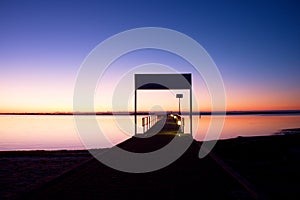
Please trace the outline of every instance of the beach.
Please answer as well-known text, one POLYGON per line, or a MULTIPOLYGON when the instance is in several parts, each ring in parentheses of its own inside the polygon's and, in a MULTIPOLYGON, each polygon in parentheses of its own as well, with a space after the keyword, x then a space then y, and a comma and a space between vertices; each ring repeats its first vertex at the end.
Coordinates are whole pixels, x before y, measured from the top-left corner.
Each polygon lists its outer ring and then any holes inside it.
POLYGON ((60 197, 68 197, 78 199, 86 198, 91 199, 101 198, 110 199, 126 198, 137 199, 148 199, 159 197, 178 199, 184 196, 197 195, 206 199, 218 198, 225 199, 299 199, 299 182, 300 174, 298 170, 300 166, 300 140, 299 129, 286 130, 281 134, 259 137, 241 137, 218 141, 212 152, 202 160, 196 156, 202 143, 194 141, 182 157, 170 165, 160 170, 148 173, 134 174, 116 171, 102 164, 91 156, 87 151, 26 151, 0 152, 1 172, 0 182, 2 186, 0 190, 1 199, 34 199, 38 198, 53 199, 60 197))
POLYGON ((92 158, 88 151, 83 151, 80 150, 76 151, 0 151, 0 199, 16 199, 21 197, 29 191, 39 187, 48 182, 71 170, 81 164, 87 160, 92 158))

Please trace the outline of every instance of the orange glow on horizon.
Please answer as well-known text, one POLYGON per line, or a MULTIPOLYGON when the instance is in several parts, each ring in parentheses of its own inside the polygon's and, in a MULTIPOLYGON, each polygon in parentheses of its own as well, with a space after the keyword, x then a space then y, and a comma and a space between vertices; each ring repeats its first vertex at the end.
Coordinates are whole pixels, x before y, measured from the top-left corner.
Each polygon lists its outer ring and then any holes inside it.
MULTIPOLYGON (((50 80, 44 80, 40 77, 27 81, 20 79, 17 81, 9 79, 4 79, 0 80, 0 113, 24 113, 29 112, 38 113, 73 112, 73 96, 74 80, 71 78, 58 80, 54 83, 50 80)), ((276 90, 276 89, 251 86, 240 88, 237 86, 227 85, 226 90, 227 111, 249 111, 272 110, 300 110, 300 92, 291 90, 276 90)), ((178 101, 175 97, 176 92, 182 93, 182 91, 173 91, 173 94, 169 92, 164 92, 148 93, 138 92, 141 96, 143 103, 139 102, 138 111, 146 111, 151 110, 153 104, 162 106, 165 111, 178 111, 178 101)), ((193 92, 195 96, 193 99, 193 111, 207 112, 211 111, 211 101, 209 92, 203 83, 194 83, 193 92)), ((113 94, 114 85, 111 84, 101 91, 95 94, 95 112, 108 112, 112 111, 111 99, 113 94)), ((127 107, 118 107, 113 111, 134 111, 133 98, 133 94, 130 94, 132 98, 128 100, 127 107)), ((184 97, 181 102, 182 104, 182 111, 189 111, 188 97, 188 93, 184 93, 184 97)))

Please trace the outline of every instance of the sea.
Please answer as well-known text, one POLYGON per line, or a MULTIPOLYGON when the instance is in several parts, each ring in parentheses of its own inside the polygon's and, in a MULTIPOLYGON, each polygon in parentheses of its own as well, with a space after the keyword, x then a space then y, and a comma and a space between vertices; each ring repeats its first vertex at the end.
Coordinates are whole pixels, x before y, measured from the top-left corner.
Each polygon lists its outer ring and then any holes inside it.
MULTIPOLYGON (((155 116, 151 116, 151 124, 142 126, 142 118, 147 118, 147 116, 138 116, 136 129, 135 124, 134 116, 130 115, 82 115, 78 116, 68 115, 0 115, 0 151, 37 150, 77 150, 99 148, 109 148, 128 139, 136 134, 142 134, 159 119, 155 116)), ((204 115, 200 116, 196 115, 192 116, 191 120, 189 116, 183 116, 184 120, 181 129, 182 133, 187 134, 191 134, 194 139, 200 141, 212 140, 213 139, 220 140, 239 137, 268 136, 280 133, 282 129, 300 128, 300 114, 243 114, 241 115, 204 115)))

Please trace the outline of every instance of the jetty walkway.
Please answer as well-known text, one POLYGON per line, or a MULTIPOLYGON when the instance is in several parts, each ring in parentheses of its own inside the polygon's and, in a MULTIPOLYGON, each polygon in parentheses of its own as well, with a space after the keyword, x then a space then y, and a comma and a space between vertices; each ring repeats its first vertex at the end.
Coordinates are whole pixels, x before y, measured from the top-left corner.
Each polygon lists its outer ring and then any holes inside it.
POLYGON ((147 131, 143 137, 132 137, 117 146, 131 152, 150 152, 161 148, 167 144, 177 136, 184 140, 188 138, 192 140, 191 144, 187 150, 181 157, 171 164, 166 167, 156 171, 145 173, 128 173, 119 171, 111 168, 103 164, 96 159, 92 159, 78 167, 64 174, 56 179, 33 191, 26 195, 26 199, 130 199, 137 199, 141 200, 150 199, 190 199, 194 198, 201 199, 253 199, 251 195, 241 184, 228 173, 210 156, 200 159, 198 157, 199 150, 201 143, 193 140, 189 134, 177 134, 179 126, 171 116, 167 116, 164 120, 160 120, 147 131), (158 127, 160 129, 159 133, 154 134, 158 127))

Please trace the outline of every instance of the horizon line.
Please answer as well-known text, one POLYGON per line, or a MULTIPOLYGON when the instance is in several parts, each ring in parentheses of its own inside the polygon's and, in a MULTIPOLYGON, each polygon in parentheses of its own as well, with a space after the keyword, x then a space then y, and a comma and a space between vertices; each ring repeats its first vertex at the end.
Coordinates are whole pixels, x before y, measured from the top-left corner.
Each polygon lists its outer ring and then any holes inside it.
MULTIPOLYGON (((97 111, 95 112, 0 112, 0 115, 133 115, 136 113, 133 111, 130 112, 126 111, 115 111, 117 112, 109 111, 97 111)), ((209 111, 194 111, 193 110, 192 115, 213 115, 224 114, 229 115, 238 114, 242 115, 243 114, 300 114, 300 110, 245 110, 234 110, 232 111, 217 111, 213 112, 209 111)), ((178 111, 151 111, 151 113, 153 112, 159 114, 167 113, 168 114, 174 113, 178 113, 178 111)), ((149 111, 140 111, 135 114, 139 115, 150 115, 149 111)), ((189 112, 185 111, 180 112, 184 115, 189 114, 189 112)))

